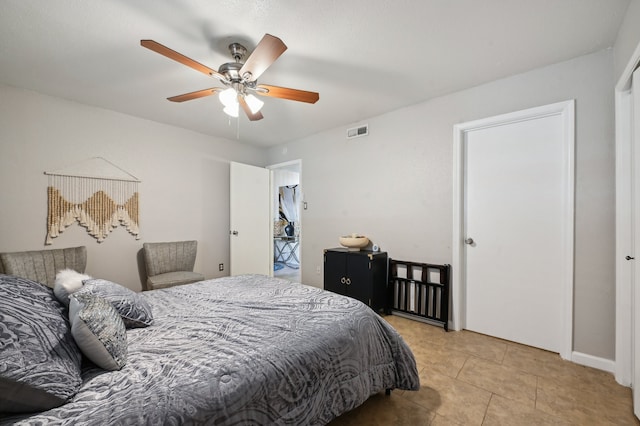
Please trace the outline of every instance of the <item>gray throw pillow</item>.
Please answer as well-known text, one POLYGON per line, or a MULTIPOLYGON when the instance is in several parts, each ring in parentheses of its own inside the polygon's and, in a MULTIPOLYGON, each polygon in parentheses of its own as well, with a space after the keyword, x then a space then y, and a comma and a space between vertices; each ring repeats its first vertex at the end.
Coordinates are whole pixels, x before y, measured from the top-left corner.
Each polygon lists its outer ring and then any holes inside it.
POLYGON ((65 315, 65 308, 55 297, 52 289, 42 284, 23 278, 0 274, 0 413, 21 413, 43 411, 62 405, 77 393, 82 383, 81 374, 81 354, 73 339, 68 321, 65 315))
POLYGON ((120 316, 110 303, 104 299, 88 294, 80 294, 76 292, 70 296, 69 316, 71 324, 71 331, 76 343, 84 355, 101 368, 112 371, 121 369, 127 362, 127 339, 125 326, 120 316))
POLYGON ((147 327, 153 323, 153 317, 150 304, 139 294, 121 285, 102 279, 90 279, 84 281, 84 286, 76 293, 81 294, 92 294, 108 300, 113 306, 122 318, 127 328, 132 328, 147 327))

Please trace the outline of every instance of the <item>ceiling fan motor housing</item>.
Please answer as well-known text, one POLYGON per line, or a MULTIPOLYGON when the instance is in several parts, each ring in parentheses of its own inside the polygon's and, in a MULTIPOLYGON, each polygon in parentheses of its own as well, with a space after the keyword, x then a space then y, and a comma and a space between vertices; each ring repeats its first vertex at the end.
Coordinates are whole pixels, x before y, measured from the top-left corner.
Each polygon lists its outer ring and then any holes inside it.
POLYGON ((234 82, 240 82, 242 79, 239 73, 240 69, 242 68, 243 64, 238 62, 232 62, 228 63, 222 64, 219 68, 218 72, 224 75, 229 81, 234 82))

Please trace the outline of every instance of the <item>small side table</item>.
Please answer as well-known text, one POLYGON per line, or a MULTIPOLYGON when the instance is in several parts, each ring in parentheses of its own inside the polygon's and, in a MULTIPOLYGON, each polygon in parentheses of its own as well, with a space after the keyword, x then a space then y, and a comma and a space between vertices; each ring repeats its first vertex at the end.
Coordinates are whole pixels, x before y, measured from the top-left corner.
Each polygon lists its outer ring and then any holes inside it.
POLYGON ((282 263, 290 268, 297 269, 299 268, 299 261, 297 252, 299 245, 299 238, 296 236, 276 236, 274 239, 274 262, 282 263))

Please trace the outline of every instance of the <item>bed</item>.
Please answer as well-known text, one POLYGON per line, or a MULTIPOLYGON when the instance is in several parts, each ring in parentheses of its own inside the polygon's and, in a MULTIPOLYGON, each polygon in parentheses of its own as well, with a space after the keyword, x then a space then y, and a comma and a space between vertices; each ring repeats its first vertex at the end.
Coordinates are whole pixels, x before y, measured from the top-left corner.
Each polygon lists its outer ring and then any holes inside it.
MULTIPOLYGON (((81 385, 77 393, 61 406, 42 412, 26 414, 0 414, 0 424, 201 424, 224 425, 264 424, 321 425, 361 404, 372 394, 391 389, 418 390, 419 382, 414 356, 402 338, 385 320, 359 301, 313 287, 258 275, 246 275, 217 279, 136 294, 147 303, 153 313, 153 323, 147 327, 126 329, 127 361, 120 370, 106 371, 83 358, 81 366, 81 385)), ((0 274, 3 285, 15 278, 0 274)), ((51 289, 42 285, 44 294, 51 289)))

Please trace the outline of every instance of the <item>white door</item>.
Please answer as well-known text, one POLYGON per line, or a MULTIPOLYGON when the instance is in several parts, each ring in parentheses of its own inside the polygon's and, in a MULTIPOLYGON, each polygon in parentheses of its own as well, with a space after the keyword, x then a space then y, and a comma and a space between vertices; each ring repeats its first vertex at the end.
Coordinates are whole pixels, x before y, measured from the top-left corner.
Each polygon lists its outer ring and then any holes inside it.
POLYGON ((640 161, 640 141, 637 135, 640 135, 640 91, 637 87, 640 83, 640 71, 636 70, 632 75, 630 88, 621 87, 616 90, 616 251, 616 354, 615 377, 619 384, 633 387, 634 414, 640 419, 640 367, 638 360, 640 353, 640 315, 637 310, 640 305, 640 293, 635 279, 640 276, 640 264, 636 257, 635 247, 640 247, 640 176, 638 165, 640 161))
POLYGON ((573 262, 573 131, 568 132, 567 125, 573 126, 573 116, 569 121, 563 111, 574 106, 572 102, 527 110, 479 121, 465 131, 462 143, 464 162, 463 195, 463 270, 466 306, 464 328, 486 334, 567 355, 564 325, 567 320, 567 308, 571 313, 571 303, 567 304, 566 295, 572 286, 573 262))
MULTIPOLYGON (((633 113, 632 118, 633 122, 632 127, 632 150, 634 160, 632 164, 633 188, 633 224, 632 228, 634 235, 633 247, 640 247, 640 165, 640 131, 640 69, 636 69, 633 74, 632 81, 632 107, 633 113)), ((640 360, 640 321, 640 289, 638 286, 638 277, 640 277, 640 261, 636 258, 633 264, 632 280, 631 281, 632 306, 631 310, 632 318, 632 376, 632 381, 634 408, 634 414, 640 419, 640 360)))
POLYGON ((230 272, 232 276, 243 274, 257 274, 272 275, 272 229, 270 215, 270 171, 263 168, 232 162, 230 167, 230 272))

